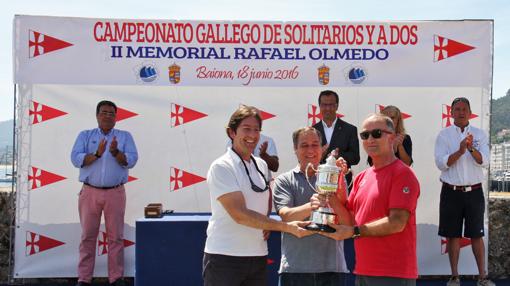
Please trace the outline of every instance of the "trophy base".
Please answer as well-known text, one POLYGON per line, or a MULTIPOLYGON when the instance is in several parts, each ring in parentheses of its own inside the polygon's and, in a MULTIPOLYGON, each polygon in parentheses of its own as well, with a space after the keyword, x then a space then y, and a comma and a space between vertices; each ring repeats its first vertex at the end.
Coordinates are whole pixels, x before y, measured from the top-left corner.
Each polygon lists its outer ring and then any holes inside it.
POLYGON ((312 231, 317 231, 329 233, 334 233, 336 230, 328 225, 318 224, 316 224, 312 223, 305 227, 305 229, 312 231))

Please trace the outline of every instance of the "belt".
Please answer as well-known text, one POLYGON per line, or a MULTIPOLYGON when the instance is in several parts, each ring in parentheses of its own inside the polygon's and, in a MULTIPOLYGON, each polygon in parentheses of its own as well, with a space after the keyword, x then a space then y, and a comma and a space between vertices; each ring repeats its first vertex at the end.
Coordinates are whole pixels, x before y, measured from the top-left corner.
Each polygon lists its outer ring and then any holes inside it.
POLYGON ((84 182, 83 184, 85 185, 93 188, 105 190, 112 189, 119 187, 123 185, 123 183, 113 186, 102 187, 94 186, 90 184, 84 182))
POLYGON ((443 185, 453 190, 456 190, 464 192, 468 192, 480 189, 482 188, 482 184, 480 183, 474 185, 466 186, 457 186, 448 184, 443 182, 443 185))

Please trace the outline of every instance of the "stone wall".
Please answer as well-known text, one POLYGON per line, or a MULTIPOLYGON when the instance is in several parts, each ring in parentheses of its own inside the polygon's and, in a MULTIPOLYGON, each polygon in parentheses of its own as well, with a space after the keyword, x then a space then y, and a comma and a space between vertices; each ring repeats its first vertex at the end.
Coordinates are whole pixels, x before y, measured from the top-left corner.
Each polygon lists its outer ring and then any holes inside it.
POLYGON ((489 227, 488 266, 489 276, 496 278, 510 278, 510 197, 503 197, 499 198, 489 198, 489 227))
MULTIPOLYGON (((506 198, 493 198, 489 199, 489 239, 488 252, 489 258, 488 264, 489 276, 492 278, 510 278, 510 197, 506 198)), ((9 232, 9 223, 10 215, 8 206, 9 202, 9 193, 5 192, 0 192, 0 283, 7 282, 9 269, 8 270, 9 232)), ((70 280, 62 279, 62 282, 67 282, 70 280)))
POLYGON ((9 233, 10 219, 11 215, 9 211, 9 193, 0 191, 0 283, 7 281, 9 272, 9 233))

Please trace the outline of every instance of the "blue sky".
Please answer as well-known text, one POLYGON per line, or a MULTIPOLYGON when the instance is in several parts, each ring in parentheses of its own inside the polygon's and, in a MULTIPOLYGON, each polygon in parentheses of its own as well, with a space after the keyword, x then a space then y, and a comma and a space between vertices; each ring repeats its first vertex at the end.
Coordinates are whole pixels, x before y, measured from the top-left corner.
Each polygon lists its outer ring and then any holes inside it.
POLYGON ((185 0, 181 1, 169 0, 152 1, 114 0, 17 0, 4 3, 0 12, 0 30, 3 39, 0 43, 0 121, 11 119, 13 114, 12 29, 12 22, 15 14, 108 18, 149 19, 205 20, 304 21, 325 21, 432 20, 481 19, 495 19, 494 65, 493 98, 503 97, 510 88, 510 69, 506 68, 510 60, 510 16, 510 1, 504 0, 483 1, 479 0, 432 0, 424 1, 402 0, 387 0, 383 1, 371 0, 357 1, 307 0, 261 0, 253 1, 231 0, 185 0))

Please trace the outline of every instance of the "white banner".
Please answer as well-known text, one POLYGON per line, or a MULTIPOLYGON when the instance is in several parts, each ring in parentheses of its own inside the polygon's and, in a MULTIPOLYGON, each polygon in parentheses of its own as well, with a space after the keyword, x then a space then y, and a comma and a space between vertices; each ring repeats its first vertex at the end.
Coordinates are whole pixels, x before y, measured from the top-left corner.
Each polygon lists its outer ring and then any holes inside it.
MULTIPOLYGON (((227 139, 224 129, 231 113, 241 104, 253 105, 263 111, 263 133, 275 139, 280 159, 279 174, 293 168, 297 162, 292 147, 291 133, 294 129, 319 121, 317 100, 320 90, 331 89, 340 94, 339 117, 359 127, 366 116, 389 104, 398 106, 405 115, 405 126, 413 141, 413 166, 422 188, 417 212, 419 271, 421 275, 449 274, 449 264, 441 238, 437 236, 440 185, 439 172, 434 164, 433 149, 435 138, 440 129, 452 123, 449 112, 451 102, 455 97, 464 96, 470 99, 474 117, 471 124, 488 131, 492 74, 492 21, 372 22, 236 22, 88 19, 49 17, 17 16, 15 20, 15 82, 19 84, 18 189, 15 277, 67 277, 76 275, 80 228, 77 208, 78 170, 70 164, 70 150, 80 130, 96 127, 95 106, 102 98, 114 101, 119 107, 117 128, 131 131, 139 151, 139 163, 130 172, 130 181, 127 185, 126 234, 126 276, 134 276, 134 220, 143 216, 143 207, 150 202, 162 202, 165 209, 189 212, 206 212, 210 211, 209 194, 204 180, 210 163, 224 152, 227 139)), ((460 271, 466 274, 478 273, 468 242, 461 252, 460 271)), ((100 232, 95 275, 105 276, 107 246, 100 232)), ((355 174, 367 167, 363 150, 361 162, 354 169, 355 174)))

